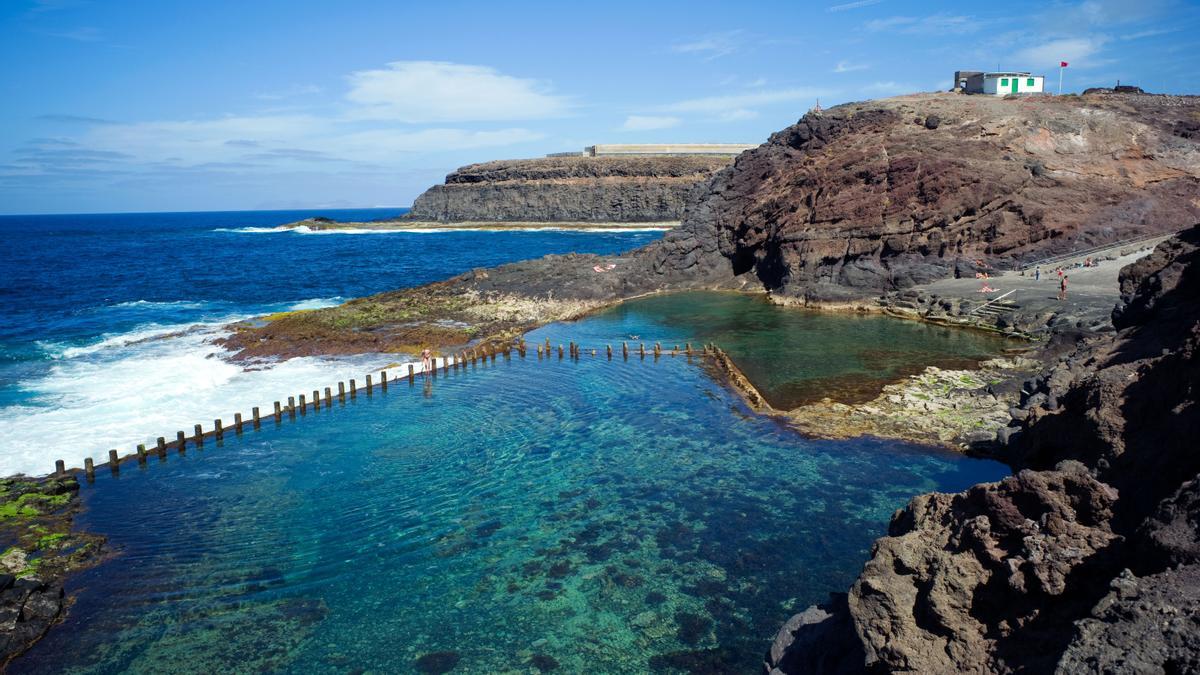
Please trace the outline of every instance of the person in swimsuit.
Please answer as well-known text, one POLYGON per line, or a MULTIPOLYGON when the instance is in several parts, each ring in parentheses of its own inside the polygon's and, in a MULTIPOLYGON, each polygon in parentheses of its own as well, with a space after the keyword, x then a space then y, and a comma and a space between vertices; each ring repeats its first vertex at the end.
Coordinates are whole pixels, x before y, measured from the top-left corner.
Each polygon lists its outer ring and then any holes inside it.
POLYGON ((422 368, 423 372, 428 373, 432 371, 433 367, 433 359, 431 350, 427 348, 421 352, 422 364, 422 368))

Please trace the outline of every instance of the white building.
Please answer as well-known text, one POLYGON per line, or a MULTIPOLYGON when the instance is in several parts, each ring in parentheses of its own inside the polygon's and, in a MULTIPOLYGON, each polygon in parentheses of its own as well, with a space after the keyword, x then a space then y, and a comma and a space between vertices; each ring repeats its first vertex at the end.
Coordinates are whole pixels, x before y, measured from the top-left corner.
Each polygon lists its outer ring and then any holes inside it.
POLYGON ((1018 94, 1044 93, 1044 77, 1023 71, 1005 72, 957 71, 955 75, 955 86, 970 94, 985 94, 999 96, 1018 94))

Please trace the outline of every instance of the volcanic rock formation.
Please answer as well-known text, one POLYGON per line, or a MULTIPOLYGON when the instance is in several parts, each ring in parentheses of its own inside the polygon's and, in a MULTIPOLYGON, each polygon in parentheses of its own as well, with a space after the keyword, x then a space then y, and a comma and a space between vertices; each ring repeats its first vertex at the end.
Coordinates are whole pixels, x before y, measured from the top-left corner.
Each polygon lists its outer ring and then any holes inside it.
POLYGON ((698 197, 713 174, 731 162, 733 157, 711 156, 659 156, 599 157, 582 156, 495 161, 465 166, 448 175, 444 184, 432 187, 417 198, 405 220, 448 222, 501 221, 548 222, 556 221, 629 223, 678 221, 682 218, 686 204, 698 197))
POLYGON ((1200 428, 1200 363, 1200 224, 1166 242, 1122 272, 1123 305, 1114 312, 1115 335, 1087 340, 1051 364, 1045 375, 1027 384, 1025 404, 1010 435, 1007 460, 1022 471, 998 483, 978 485, 959 495, 922 495, 893 517, 888 536, 879 540, 841 612, 818 622, 794 621, 784 628, 767 658, 768 672, 850 672, 866 670, 937 672, 1087 671, 1191 672, 1200 667, 1200 593, 1200 458, 1194 433, 1200 428), (811 633, 829 634, 835 625, 853 626, 853 637, 842 629, 839 655, 820 653, 824 646, 840 643, 829 636, 814 645, 811 633), (788 664, 836 663, 838 668, 795 668, 788 664))

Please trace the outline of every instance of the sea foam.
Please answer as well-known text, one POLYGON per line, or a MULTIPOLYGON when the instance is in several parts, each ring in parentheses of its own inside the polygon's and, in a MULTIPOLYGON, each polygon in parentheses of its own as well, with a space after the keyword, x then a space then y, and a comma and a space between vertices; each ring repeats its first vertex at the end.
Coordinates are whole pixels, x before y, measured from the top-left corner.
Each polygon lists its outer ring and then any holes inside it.
MULTIPOLYGON (((0 475, 22 472, 34 475, 52 472, 55 459, 64 459, 69 467, 82 465, 85 456, 104 462, 111 447, 123 455, 132 452, 138 443, 154 444, 157 435, 173 440, 178 429, 190 435, 196 422, 208 431, 217 417, 230 424, 236 411, 249 420, 252 407, 259 406, 265 416, 271 414, 273 401, 303 394, 354 378, 362 382, 365 376, 395 361, 394 354, 335 358, 298 357, 281 363, 256 364, 249 368, 228 361, 229 352, 212 342, 226 333, 227 320, 175 325, 143 325, 125 333, 109 335, 87 345, 71 347, 43 345, 55 358, 41 376, 20 382, 25 403, 0 409, 0 475)), ((283 309, 310 309, 335 304, 336 299, 315 299, 279 307, 283 309)))

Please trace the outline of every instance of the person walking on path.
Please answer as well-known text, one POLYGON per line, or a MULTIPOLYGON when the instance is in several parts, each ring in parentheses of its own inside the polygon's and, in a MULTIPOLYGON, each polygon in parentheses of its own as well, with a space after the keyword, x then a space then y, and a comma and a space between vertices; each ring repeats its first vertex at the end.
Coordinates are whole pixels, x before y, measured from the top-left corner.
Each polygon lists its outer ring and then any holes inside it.
POLYGON ((1036 267, 1038 268, 1035 268, 1035 282, 1040 280, 1040 267, 1036 267))
POLYGON ((1067 275, 1063 275, 1060 281, 1060 287, 1058 295, 1058 300, 1063 301, 1067 300, 1067 289, 1068 277, 1067 275))

